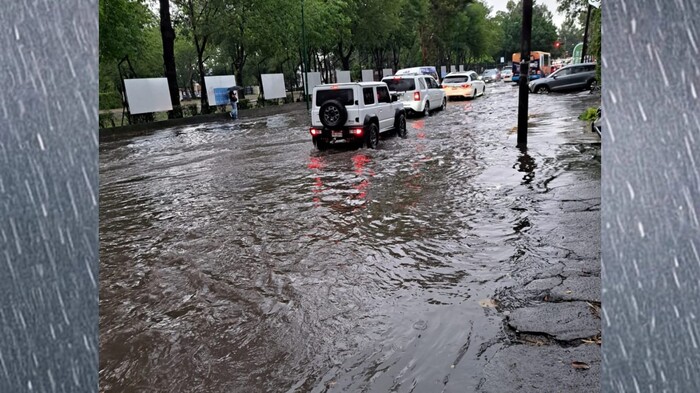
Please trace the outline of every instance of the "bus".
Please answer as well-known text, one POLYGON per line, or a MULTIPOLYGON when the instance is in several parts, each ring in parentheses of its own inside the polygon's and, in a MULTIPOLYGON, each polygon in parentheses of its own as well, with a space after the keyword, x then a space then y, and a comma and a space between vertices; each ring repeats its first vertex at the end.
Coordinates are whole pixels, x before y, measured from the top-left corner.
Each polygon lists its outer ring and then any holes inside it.
MULTIPOLYGON (((532 51, 530 54, 530 73, 529 79, 532 80, 549 75, 552 71, 551 58, 551 54, 547 52, 537 51, 532 51)), ((520 53, 513 53, 512 58, 512 65, 513 73, 512 82, 516 83, 519 81, 520 71, 520 62, 521 58, 520 53)))

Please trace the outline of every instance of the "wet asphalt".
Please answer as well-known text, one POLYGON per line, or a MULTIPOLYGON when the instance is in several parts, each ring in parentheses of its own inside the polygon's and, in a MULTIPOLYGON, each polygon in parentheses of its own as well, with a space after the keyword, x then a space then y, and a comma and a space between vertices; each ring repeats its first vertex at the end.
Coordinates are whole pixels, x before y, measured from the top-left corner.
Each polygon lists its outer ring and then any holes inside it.
POLYGON ((160 130, 142 136, 104 140, 100 144, 100 392, 335 392, 598 391, 600 368, 600 258, 600 138, 576 117, 588 107, 597 106, 601 97, 586 93, 530 95, 529 149, 516 149, 517 89, 507 83, 488 84, 485 96, 469 101, 451 101, 445 111, 408 120, 408 139, 385 135, 376 151, 339 146, 320 153, 311 146, 306 111, 160 130))

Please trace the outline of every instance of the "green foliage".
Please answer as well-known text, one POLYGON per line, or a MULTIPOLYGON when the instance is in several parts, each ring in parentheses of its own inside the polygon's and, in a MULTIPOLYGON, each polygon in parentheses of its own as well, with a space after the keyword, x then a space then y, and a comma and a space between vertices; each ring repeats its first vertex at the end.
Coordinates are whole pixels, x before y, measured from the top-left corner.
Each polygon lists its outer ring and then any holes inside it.
POLYGON ((105 113, 99 114, 99 128, 102 129, 111 127, 115 127, 115 121, 114 114, 111 112, 107 112, 105 113))
MULTIPOLYGON (((552 20, 552 15, 545 5, 537 3, 533 0, 532 28, 531 41, 531 51, 539 51, 552 52, 555 43, 557 39, 557 30, 552 20)), ((498 12, 497 17, 504 32, 503 36, 502 49, 509 61, 512 54, 521 51, 522 13, 522 4, 510 0, 507 4, 507 11, 502 11, 498 12)))
POLYGON ((122 107, 121 97, 119 93, 116 89, 110 89, 105 91, 101 91, 99 94, 99 110, 117 109, 122 107))
POLYGON ((183 108, 183 114, 188 117, 194 116, 198 115, 199 110, 198 109, 198 105, 196 104, 188 104, 190 105, 185 105, 183 108))
POLYGON ((251 108, 250 100, 248 99, 239 99, 238 104, 238 109, 247 109, 251 108))
MULTIPOLYGON (((400 68, 421 65, 447 65, 488 63, 501 56, 510 61, 510 54, 520 50, 520 27, 521 11, 519 2, 509 1, 508 11, 491 18, 489 7, 481 0, 255 0, 171 0, 175 33, 175 55, 178 86, 192 93, 194 83, 201 82, 205 75, 234 73, 240 86, 259 84, 262 73, 284 73, 288 90, 299 88, 297 77, 304 59, 309 59, 310 71, 320 71, 327 82, 335 69, 350 69, 354 80, 361 79, 360 69, 400 68), (303 22, 306 34, 302 36, 302 3, 304 15, 303 22)), ((139 77, 163 77, 163 56, 158 17, 146 5, 149 0, 99 0, 100 22, 100 89, 101 107, 112 107, 119 82, 116 62, 128 55, 139 77)), ((544 5, 536 4, 534 8, 532 49, 550 51, 558 34, 551 21, 551 14, 544 5)), ((243 110, 246 104, 241 100, 238 106, 243 110)), ((258 105, 267 105, 262 99, 258 105)))
POLYGON ((588 52, 592 55, 597 59, 596 70, 596 77, 599 82, 599 85, 602 85, 601 74, 601 27, 601 9, 592 9, 590 25, 591 30, 590 35, 590 49, 588 52))
POLYGON ((127 55, 136 55, 144 47, 146 39, 141 33, 144 28, 155 25, 155 17, 143 0, 99 0, 98 8, 99 12, 99 54, 100 62, 118 60, 127 55))
POLYGON ((592 121, 597 119, 597 114, 598 108, 596 107, 590 107, 578 117, 581 120, 588 121, 592 121))

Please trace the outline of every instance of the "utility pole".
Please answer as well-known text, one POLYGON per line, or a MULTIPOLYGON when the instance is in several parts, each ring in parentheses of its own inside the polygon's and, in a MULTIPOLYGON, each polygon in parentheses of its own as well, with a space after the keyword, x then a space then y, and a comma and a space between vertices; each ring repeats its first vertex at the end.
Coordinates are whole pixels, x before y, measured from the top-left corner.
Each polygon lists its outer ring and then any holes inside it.
POLYGON ((533 0, 522 0, 523 8, 522 29, 521 38, 521 56, 520 67, 519 90, 518 120, 517 143, 517 147, 524 149, 527 147, 527 135, 528 107, 529 91, 528 87, 530 66, 530 51, 532 24, 532 16, 533 0))
POLYGON ((304 0, 301 0, 302 29, 303 55, 303 74, 304 82, 303 90, 304 98, 306 105, 307 111, 309 110, 308 91, 308 53, 306 43, 305 23, 304 18, 304 0))
POLYGON ((591 8, 591 4, 589 3, 587 7, 587 16, 585 26, 583 41, 582 51, 581 58, 581 62, 584 63, 587 50, 588 33, 589 29, 590 20, 591 8))

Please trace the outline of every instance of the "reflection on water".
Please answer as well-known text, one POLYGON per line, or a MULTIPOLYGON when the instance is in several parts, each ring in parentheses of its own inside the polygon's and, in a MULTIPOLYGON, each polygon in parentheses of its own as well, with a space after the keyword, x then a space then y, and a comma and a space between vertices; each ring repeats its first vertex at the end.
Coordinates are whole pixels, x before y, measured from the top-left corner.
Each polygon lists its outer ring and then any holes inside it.
MULTIPOLYGON (((495 115, 512 111, 518 96, 508 86, 494 87, 484 96, 473 101, 450 103, 444 112, 410 121, 408 140, 387 135, 378 151, 341 146, 320 153, 314 150, 308 136, 306 113, 177 128, 134 138, 103 143, 100 147, 101 192, 100 197, 100 391, 108 392, 179 391, 193 392, 282 391, 438 391, 447 386, 460 391, 473 391, 484 364, 500 346, 500 319, 480 304, 531 261, 543 262, 552 257, 530 235, 547 182, 560 173, 563 163, 553 145, 572 121, 556 119, 576 116, 581 105, 573 98, 532 97, 531 104, 540 112, 558 114, 549 118, 543 115, 539 126, 531 131, 529 151, 519 153, 509 132, 516 117, 495 115)), ((592 174, 595 178, 598 161, 592 160, 592 174)))

